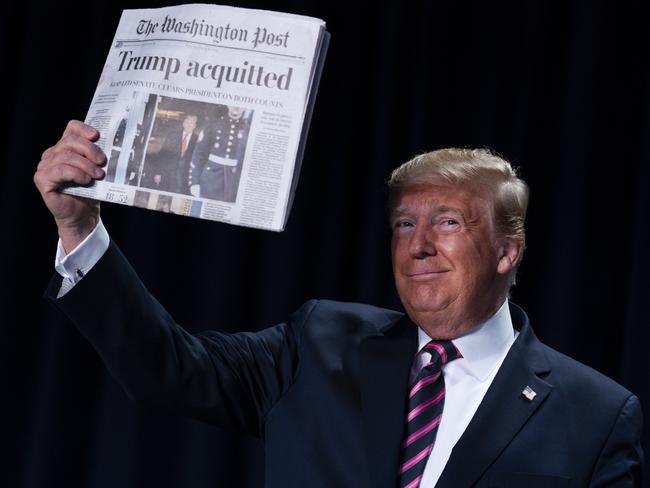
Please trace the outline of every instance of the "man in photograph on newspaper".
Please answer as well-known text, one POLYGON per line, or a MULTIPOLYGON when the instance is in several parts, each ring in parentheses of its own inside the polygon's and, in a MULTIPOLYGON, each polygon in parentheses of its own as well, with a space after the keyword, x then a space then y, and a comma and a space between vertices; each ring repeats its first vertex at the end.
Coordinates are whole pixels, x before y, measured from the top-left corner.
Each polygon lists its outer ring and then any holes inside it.
POLYGON ((199 142, 189 171, 190 191, 193 196, 229 202, 235 202, 241 174, 242 165, 250 127, 250 119, 251 113, 240 107, 232 106, 215 105, 216 111, 199 136, 199 142))
POLYGON ((34 180, 57 224, 60 239, 55 276, 47 294, 98 351, 111 372, 135 400, 261 437, 266 445, 266 484, 273 487, 460 487, 641 486, 643 455, 640 445, 641 411, 638 398, 615 382, 539 342, 524 311, 507 299, 525 246, 524 222, 529 190, 506 160, 486 150, 442 149, 418 156, 394 170, 388 182, 394 280, 406 314, 368 305, 317 300, 308 301, 282 323, 255 333, 226 334, 215 330, 192 335, 180 327, 148 292, 99 220, 99 203, 59 193, 60 186, 101 179, 105 157, 95 143, 97 130, 73 120, 58 143, 44 152, 34 180), (108 313, 97 313, 98 296, 108 313))
POLYGON ((198 121, 198 115, 188 113, 183 116, 182 122, 168 132, 157 159, 168 161, 162 165, 171 169, 170 176, 173 182, 170 186, 169 190, 181 194, 189 194, 189 172, 192 155, 198 139, 198 135, 195 131, 198 121))
POLYGON ((189 169, 191 159, 198 137, 195 131, 199 117, 195 114, 185 114, 180 121, 176 120, 169 121, 172 128, 168 128, 162 139, 162 144, 158 153, 150 155, 145 163, 143 179, 141 185, 146 188, 185 194, 189 194, 189 169))

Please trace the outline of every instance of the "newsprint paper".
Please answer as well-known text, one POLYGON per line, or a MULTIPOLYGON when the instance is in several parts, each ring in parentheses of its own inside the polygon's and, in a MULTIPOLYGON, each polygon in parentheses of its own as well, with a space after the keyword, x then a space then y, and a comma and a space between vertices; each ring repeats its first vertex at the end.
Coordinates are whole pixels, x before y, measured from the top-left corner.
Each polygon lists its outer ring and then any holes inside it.
POLYGON ((98 144, 108 158, 105 178, 87 187, 68 187, 64 192, 89 198, 199 218, 276 231, 284 230, 298 177, 308 126, 329 36, 323 20, 290 14, 202 4, 191 4, 162 8, 124 11, 85 121, 101 132, 98 144))

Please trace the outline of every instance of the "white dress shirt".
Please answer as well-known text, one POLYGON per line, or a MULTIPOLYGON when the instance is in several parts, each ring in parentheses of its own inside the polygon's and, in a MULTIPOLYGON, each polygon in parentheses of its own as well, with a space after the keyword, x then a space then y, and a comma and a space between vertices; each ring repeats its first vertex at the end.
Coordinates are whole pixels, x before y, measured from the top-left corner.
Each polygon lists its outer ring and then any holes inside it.
MULTIPOLYGON (((508 305, 506 300, 495 314, 484 323, 463 336, 451 340, 463 356, 448 363, 442 368, 446 391, 442 416, 433 449, 428 459, 420 485, 423 488, 431 488, 435 486, 449 458, 453 448, 469 424, 514 341, 518 333, 513 327, 508 305)), ((423 365, 430 360, 431 354, 421 350, 431 339, 423 330, 419 329, 419 352, 415 359, 411 374, 413 380, 423 365)))
POLYGON ((98 224, 88 236, 67 255, 59 238, 57 246, 57 250, 55 258, 55 269, 63 278, 62 284, 56 298, 59 298, 66 294, 97 262, 101 258, 108 248, 110 240, 109 236, 100 218, 98 224))
MULTIPOLYGON (((433 449, 428 459, 420 486, 424 488, 430 488, 435 486, 450 456, 452 449, 468 426, 518 333, 513 327, 506 300, 500 308, 491 318, 468 333, 452 341, 463 356, 443 366, 446 393, 443 412, 433 449)), ((89 236, 70 253, 66 255, 59 240, 55 262, 55 270, 64 277, 58 297, 63 296, 92 268, 106 251, 109 245, 109 236, 101 220, 97 226, 89 236)), ((418 354, 415 359, 410 378, 414 380, 422 366, 430 360, 430 353, 421 350, 431 339, 422 329, 418 329, 419 341, 418 354)))

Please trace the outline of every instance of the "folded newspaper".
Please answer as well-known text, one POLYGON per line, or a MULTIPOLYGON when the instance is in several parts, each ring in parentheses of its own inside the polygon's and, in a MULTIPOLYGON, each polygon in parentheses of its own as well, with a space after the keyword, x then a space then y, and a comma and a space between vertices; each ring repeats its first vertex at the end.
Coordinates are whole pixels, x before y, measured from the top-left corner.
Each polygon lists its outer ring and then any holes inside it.
POLYGON ((106 177, 90 186, 65 188, 66 193, 100 200, 239 225, 277 231, 284 230, 295 192, 310 118, 329 38, 323 20, 293 14, 202 4, 190 4, 164 8, 124 10, 85 122, 102 132, 98 144, 107 156, 106 177))

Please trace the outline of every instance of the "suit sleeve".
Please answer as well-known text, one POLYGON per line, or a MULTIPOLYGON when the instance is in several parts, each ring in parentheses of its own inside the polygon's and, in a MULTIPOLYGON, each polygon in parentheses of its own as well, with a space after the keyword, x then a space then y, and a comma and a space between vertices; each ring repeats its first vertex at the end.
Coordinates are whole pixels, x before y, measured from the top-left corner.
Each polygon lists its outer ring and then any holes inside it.
POLYGON ((644 457, 640 441, 643 421, 640 403, 636 396, 630 395, 622 407, 597 461, 592 479, 589 487, 642 487, 644 471, 644 457))
POLYGON ((118 248, 112 242, 106 253, 93 269, 64 297, 56 299, 60 278, 53 278, 46 295, 74 324, 98 352, 110 372, 121 384, 131 398, 143 405, 184 414, 227 428, 259 436, 263 435, 263 424, 266 414, 292 384, 298 364, 298 332, 310 314, 315 302, 308 303, 292 315, 288 321, 257 333, 226 334, 214 331, 193 335, 181 328, 146 289, 118 248))

